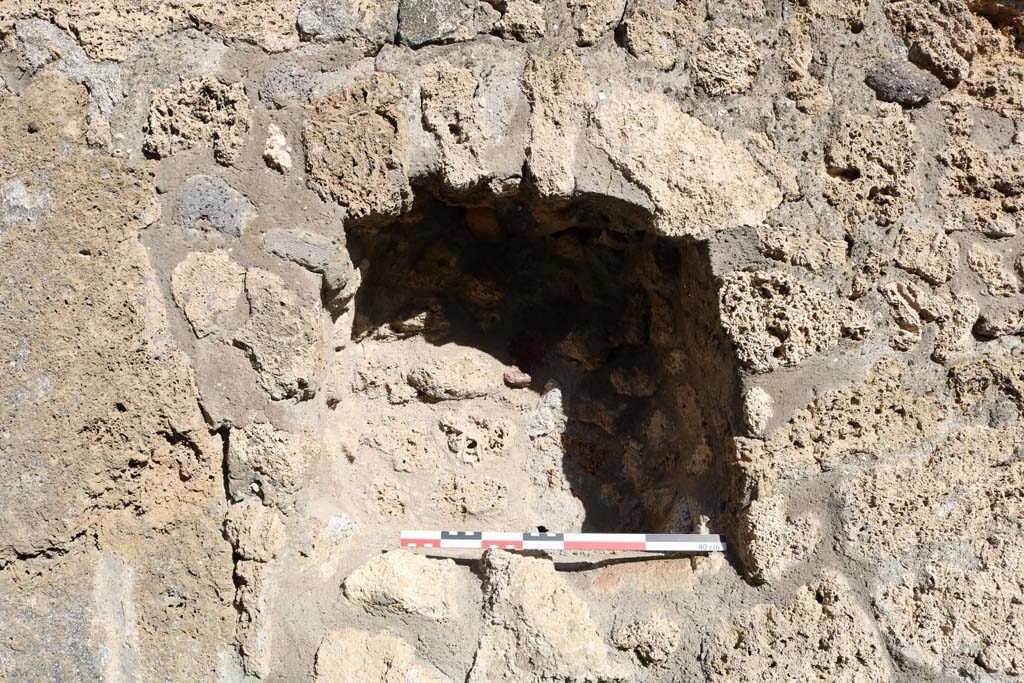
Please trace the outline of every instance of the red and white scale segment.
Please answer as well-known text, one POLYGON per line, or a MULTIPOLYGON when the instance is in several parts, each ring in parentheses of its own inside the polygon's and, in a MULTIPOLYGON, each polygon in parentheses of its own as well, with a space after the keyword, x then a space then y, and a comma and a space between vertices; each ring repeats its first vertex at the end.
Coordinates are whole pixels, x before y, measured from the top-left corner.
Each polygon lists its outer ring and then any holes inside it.
POLYGON ((400 546, 414 548, 457 548, 480 549, 494 548, 509 549, 622 551, 669 552, 725 552, 726 546, 724 538, 718 535, 684 534, 565 533, 491 532, 439 531, 435 530, 402 530, 400 536, 400 546))

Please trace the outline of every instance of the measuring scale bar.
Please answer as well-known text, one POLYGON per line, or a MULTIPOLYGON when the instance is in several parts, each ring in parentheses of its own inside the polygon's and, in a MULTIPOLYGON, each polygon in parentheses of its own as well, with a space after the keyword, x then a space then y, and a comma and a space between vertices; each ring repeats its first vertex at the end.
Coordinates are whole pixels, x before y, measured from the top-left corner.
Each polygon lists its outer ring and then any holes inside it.
POLYGON ((400 536, 400 547, 483 549, 493 548, 510 549, 619 551, 666 552, 725 552, 727 543, 721 535, 687 534, 650 534, 518 532, 482 532, 419 530, 402 530, 400 536))

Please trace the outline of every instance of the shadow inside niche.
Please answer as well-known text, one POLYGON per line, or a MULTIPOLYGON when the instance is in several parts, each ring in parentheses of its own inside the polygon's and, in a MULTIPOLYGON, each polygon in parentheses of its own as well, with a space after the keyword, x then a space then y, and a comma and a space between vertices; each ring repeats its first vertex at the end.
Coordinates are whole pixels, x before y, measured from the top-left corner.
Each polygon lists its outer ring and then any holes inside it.
MULTIPOLYGON (((647 553, 640 555, 632 555, 621 557, 607 557, 591 560, 579 560, 565 561, 552 559, 552 563, 555 569, 560 572, 585 572, 620 565, 625 565, 658 561, 669 561, 676 562, 683 558, 705 555, 701 553, 647 553)), ((423 556, 430 559, 450 561, 459 566, 466 567, 476 572, 480 570, 481 560, 479 556, 475 557, 456 556, 450 553, 446 554, 442 552, 431 552, 423 556)), ((544 551, 517 550, 512 552, 519 555, 540 558, 551 558, 552 554, 544 551)), ((480 571, 480 579, 484 578, 480 571)))
MULTIPOLYGON (((352 334, 355 344, 379 334, 416 335, 437 348, 452 343, 477 349, 530 375, 528 389, 540 395, 555 385, 561 389, 566 420, 560 441, 562 476, 584 507, 583 531, 614 532, 728 530, 741 507, 732 438, 738 405, 738 376, 732 351, 718 323, 717 294, 704 244, 654 236, 632 212, 603 196, 555 206, 521 198, 491 198, 486 206, 450 205, 422 190, 409 214, 387 225, 348 227, 348 245, 363 278, 354 300, 355 321, 352 334)), ((536 519, 537 528, 551 526, 547 520, 536 519)))

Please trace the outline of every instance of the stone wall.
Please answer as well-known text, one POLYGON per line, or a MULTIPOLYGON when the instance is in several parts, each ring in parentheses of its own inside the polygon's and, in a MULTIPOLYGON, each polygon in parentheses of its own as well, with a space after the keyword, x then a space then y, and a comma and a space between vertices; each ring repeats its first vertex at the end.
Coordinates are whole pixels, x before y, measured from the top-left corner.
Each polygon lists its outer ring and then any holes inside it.
POLYGON ((1024 674, 1022 519, 1024 515, 1024 247, 1024 11, 1016 0, 377 0, 0 0, 0 440, 0 681, 791 681, 1012 681, 1024 674), (723 532, 732 548, 724 557, 397 551, 400 528, 723 532))

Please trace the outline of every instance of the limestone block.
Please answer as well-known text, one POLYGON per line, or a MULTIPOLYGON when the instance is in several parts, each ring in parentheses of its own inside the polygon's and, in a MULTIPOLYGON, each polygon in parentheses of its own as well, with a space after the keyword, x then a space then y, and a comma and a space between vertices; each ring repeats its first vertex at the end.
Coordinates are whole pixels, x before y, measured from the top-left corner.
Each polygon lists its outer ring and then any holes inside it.
POLYGON ((201 145, 212 147, 214 159, 222 165, 231 165, 238 159, 251 125, 251 106, 241 83, 226 84, 210 75, 184 81, 180 87, 155 91, 152 96, 149 112, 144 151, 158 158, 168 157, 178 151, 201 145))
POLYGON ((368 611, 375 612, 412 614, 435 620, 446 620, 458 617, 458 606, 456 591, 458 571, 454 561, 446 559, 431 559, 415 553, 399 549, 376 556, 359 567, 345 579, 343 587, 346 598, 368 611))

